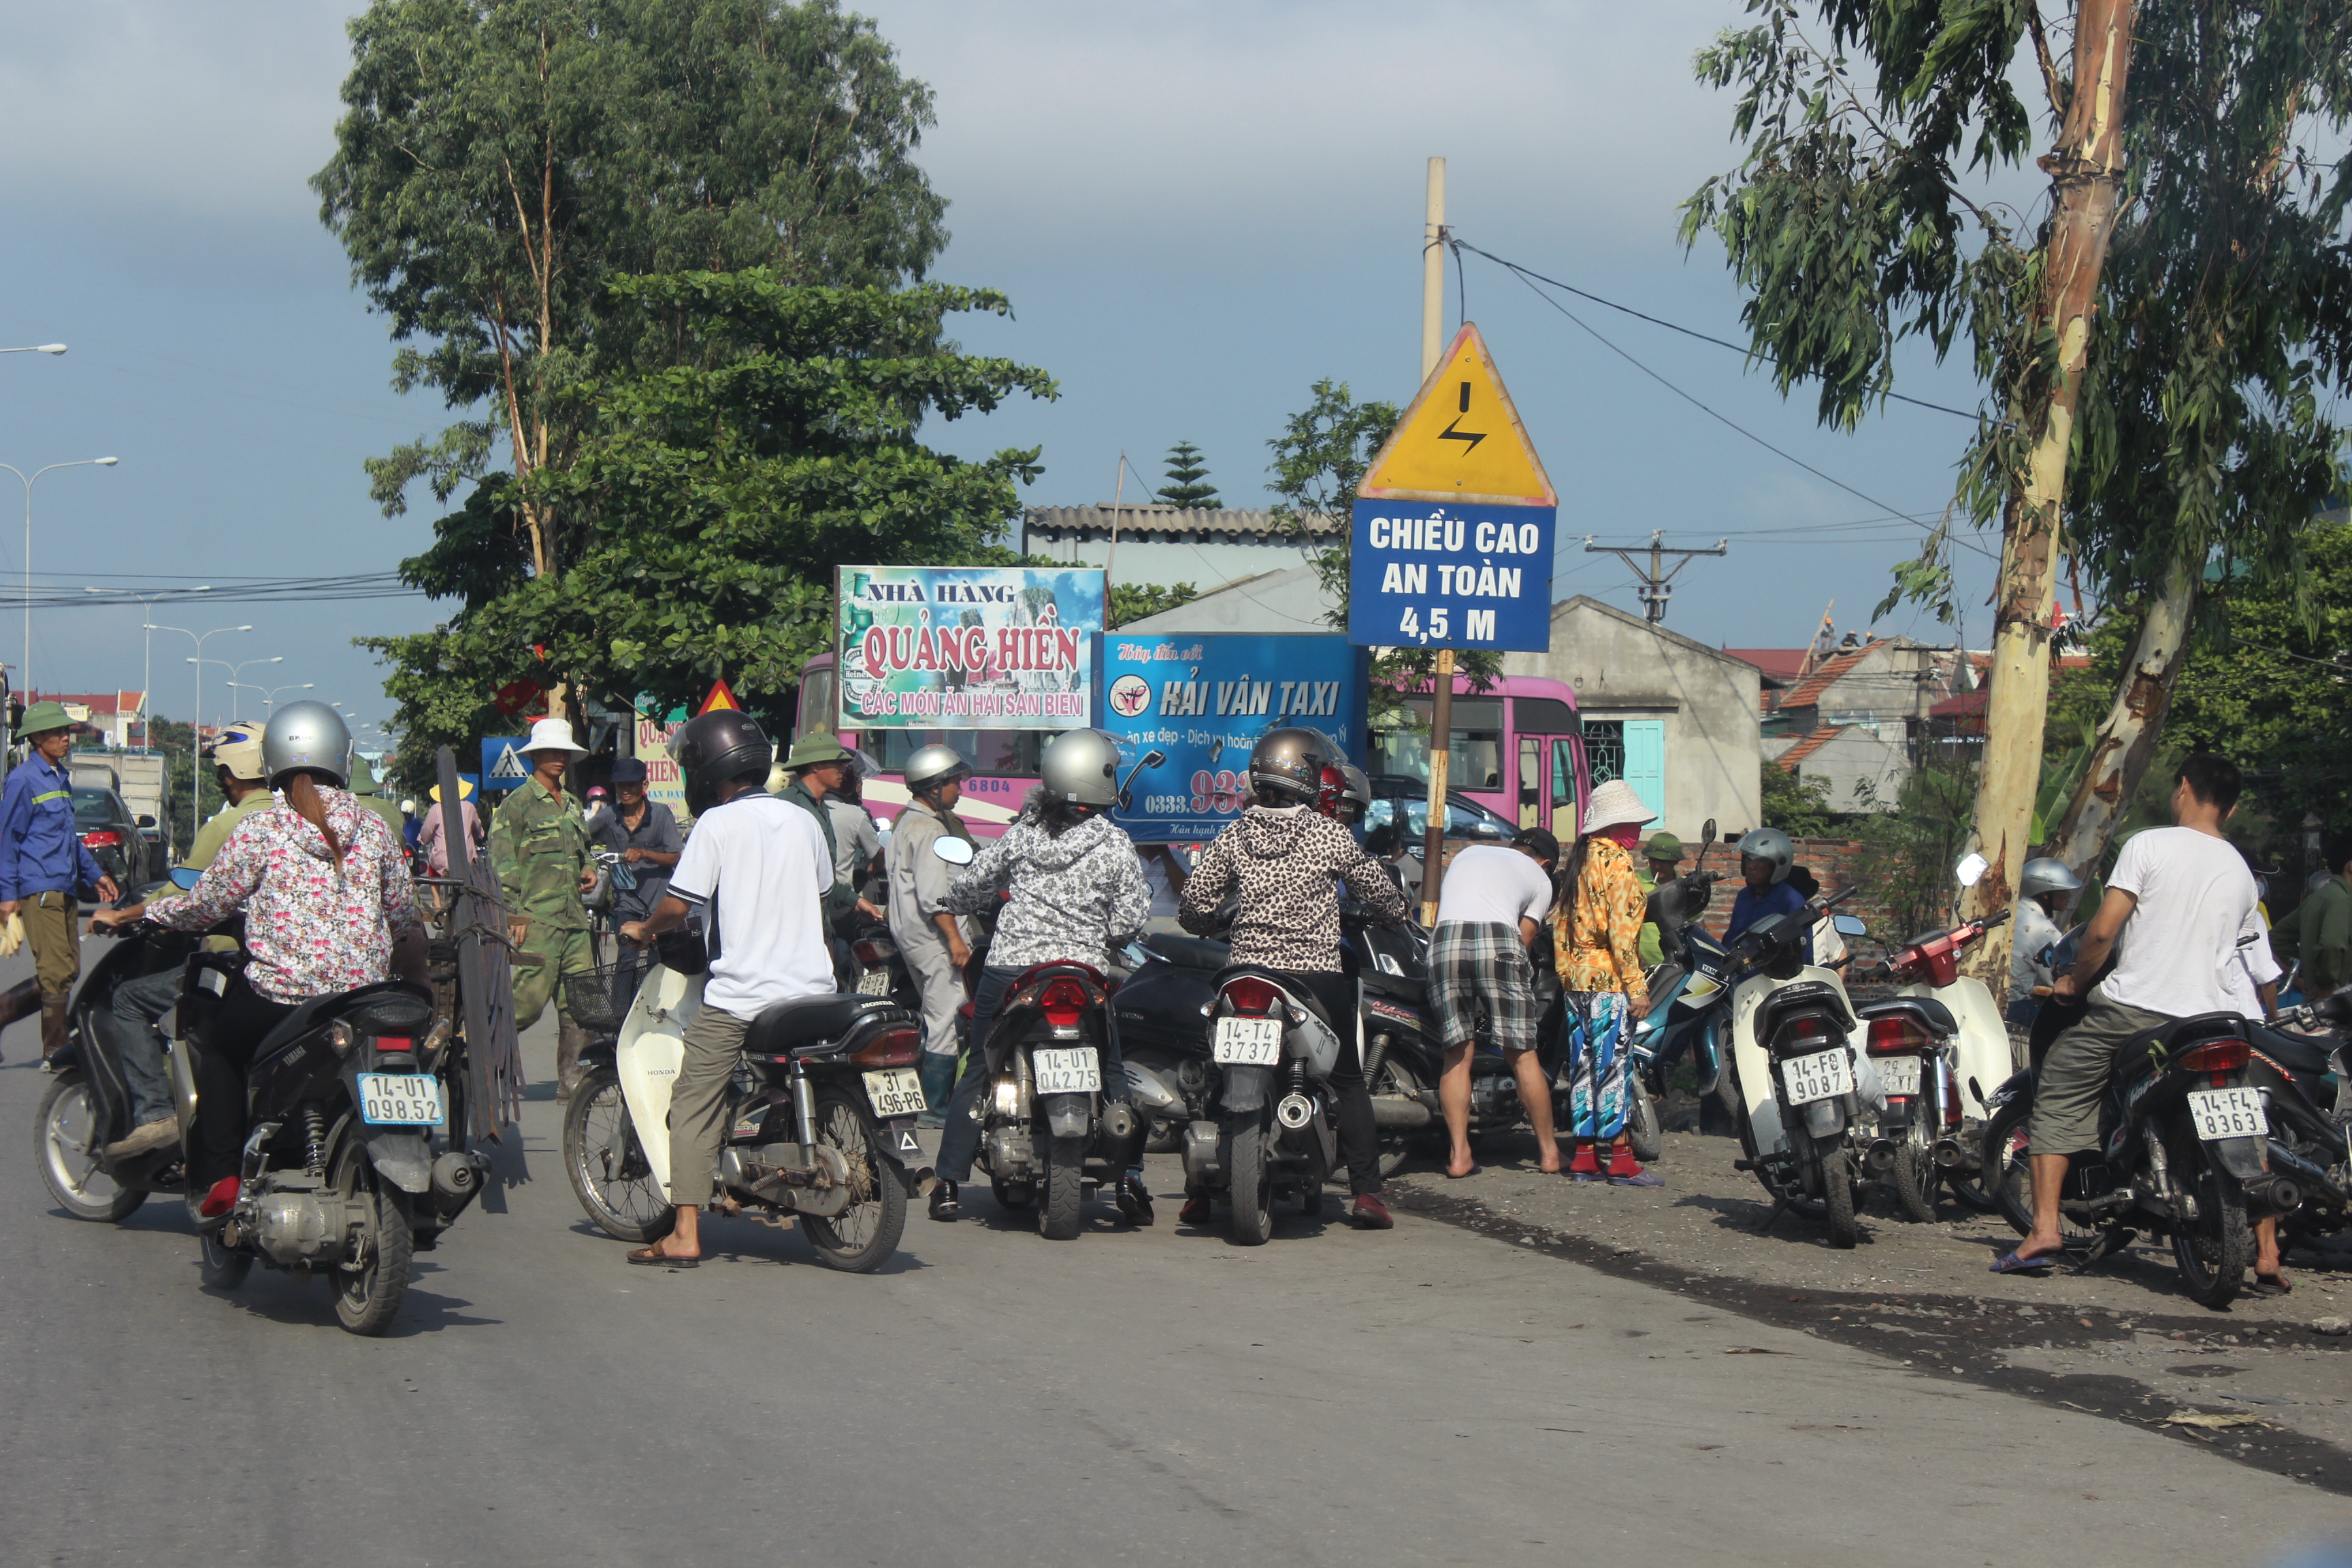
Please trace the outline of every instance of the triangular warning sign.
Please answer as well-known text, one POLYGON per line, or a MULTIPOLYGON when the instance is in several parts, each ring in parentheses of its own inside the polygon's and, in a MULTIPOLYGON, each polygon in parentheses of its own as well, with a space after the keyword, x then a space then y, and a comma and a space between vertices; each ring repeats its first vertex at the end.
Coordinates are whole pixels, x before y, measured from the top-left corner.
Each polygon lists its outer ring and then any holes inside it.
POLYGON ((718 710, 741 710, 741 706, 723 679, 719 679, 714 684, 704 702, 697 710, 697 715, 718 710))
POLYGON ((1475 326, 1465 321, 1371 465, 1357 490, 1360 499, 1556 507, 1558 499, 1475 326))
POLYGON ((490 777, 497 779, 510 779, 519 781, 530 777, 530 770, 522 752, 510 746, 501 753, 490 772, 490 777))

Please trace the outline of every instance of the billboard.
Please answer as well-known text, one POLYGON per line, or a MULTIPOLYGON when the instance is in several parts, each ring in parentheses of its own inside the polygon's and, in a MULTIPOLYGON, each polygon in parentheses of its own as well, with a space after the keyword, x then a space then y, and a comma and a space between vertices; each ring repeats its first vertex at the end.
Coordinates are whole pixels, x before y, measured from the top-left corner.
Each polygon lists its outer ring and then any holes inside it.
POLYGON ((1246 768, 1250 750, 1266 731, 1290 724, 1324 731, 1360 764, 1364 760, 1369 654, 1339 635, 1176 634, 1134 637, 1113 631, 1105 637, 1103 729, 1119 736, 1131 763, 1154 748, 1166 753, 1167 763, 1135 774, 1130 806, 1113 816, 1140 843, 1210 838, 1237 816, 1247 793, 1246 768))
POLYGON ((657 721, 640 710, 635 717, 634 755, 644 762, 646 769, 646 792, 648 800, 666 805, 681 823, 687 820, 682 775, 677 764, 670 758, 667 746, 683 721, 657 721))
POLYGON ((839 697, 838 728, 851 730, 926 729, 1066 730, 1096 723, 1093 698, 1097 645, 1103 628, 1106 578, 1101 568, 837 567, 835 651, 839 697))

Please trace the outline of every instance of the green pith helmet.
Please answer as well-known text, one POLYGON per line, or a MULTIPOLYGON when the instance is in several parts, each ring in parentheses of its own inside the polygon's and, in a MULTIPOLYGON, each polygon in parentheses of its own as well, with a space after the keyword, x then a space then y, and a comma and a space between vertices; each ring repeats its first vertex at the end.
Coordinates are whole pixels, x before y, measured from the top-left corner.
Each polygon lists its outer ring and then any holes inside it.
POLYGON ((18 730, 19 737, 27 739, 48 731, 71 728, 75 722, 59 702, 45 700, 35 703, 26 710, 18 730))
POLYGON ((836 735, 827 731, 813 730, 801 736, 794 743, 783 764, 788 769, 797 769, 831 763, 851 761, 853 756, 842 744, 836 735))
POLYGON ((354 752, 352 762, 349 784, 350 792, 356 795, 370 795, 376 794, 378 785, 368 761, 354 752))
POLYGON ((1685 857, 1684 846, 1677 837, 1664 831, 1652 835, 1645 847, 1645 858, 1654 861, 1664 861, 1679 864, 1685 857))

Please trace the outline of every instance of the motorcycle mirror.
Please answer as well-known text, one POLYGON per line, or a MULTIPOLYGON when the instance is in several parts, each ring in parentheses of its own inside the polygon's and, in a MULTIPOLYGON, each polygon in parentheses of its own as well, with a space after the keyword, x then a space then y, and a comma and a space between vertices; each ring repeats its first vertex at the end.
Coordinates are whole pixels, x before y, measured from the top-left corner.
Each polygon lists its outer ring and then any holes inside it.
POLYGON ((1862 937, 1868 935, 1865 922, 1858 917, 1843 914, 1837 914, 1832 917, 1832 927, 1841 936, 1862 937))
POLYGON ((1989 868, 1989 862, 1980 853, 1971 852, 1958 863, 1955 873, 1958 880, 1962 887, 1972 887, 1989 868))
POLYGON ((974 849, 961 838, 951 836, 943 836, 933 842, 933 851, 937 858, 948 863, 961 867, 970 865, 974 858, 974 849))
POLYGON ((1706 819, 1700 836, 1700 842, 1703 847, 1714 843, 1717 836, 1717 820, 1711 817, 1706 819))

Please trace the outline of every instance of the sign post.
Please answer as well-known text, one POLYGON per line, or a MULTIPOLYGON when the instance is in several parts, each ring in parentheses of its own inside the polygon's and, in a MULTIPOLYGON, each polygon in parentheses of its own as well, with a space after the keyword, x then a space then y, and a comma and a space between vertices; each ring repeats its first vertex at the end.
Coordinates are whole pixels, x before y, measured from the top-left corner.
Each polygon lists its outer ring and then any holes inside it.
POLYGON ((1360 483, 1352 518, 1349 636, 1355 644, 1437 649, 1429 757, 1430 792, 1423 854, 1423 920, 1433 926, 1442 876, 1455 650, 1542 651, 1549 647, 1558 499, 1475 324, 1465 322, 1360 483))

